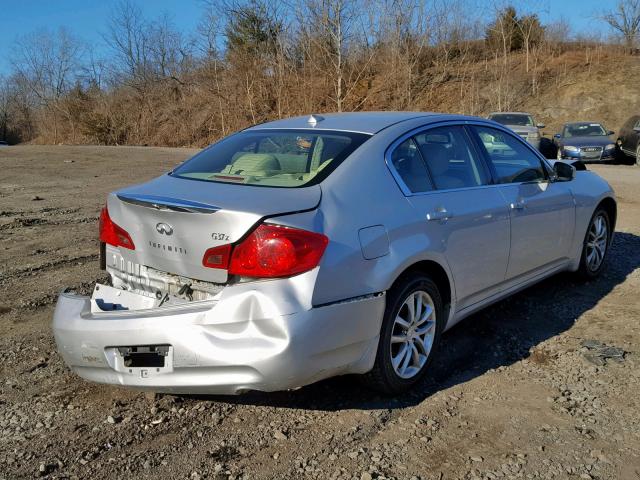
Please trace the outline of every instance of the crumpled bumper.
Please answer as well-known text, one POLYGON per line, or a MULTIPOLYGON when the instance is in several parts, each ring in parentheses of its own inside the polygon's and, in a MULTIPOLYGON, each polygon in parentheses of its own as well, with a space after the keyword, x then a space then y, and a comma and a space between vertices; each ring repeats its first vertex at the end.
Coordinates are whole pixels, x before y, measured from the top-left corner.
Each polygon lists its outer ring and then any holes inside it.
POLYGON ((384 295, 371 295, 318 307, 311 306, 300 280, 284 279, 274 281, 227 288, 217 300, 143 310, 95 311, 91 298, 63 292, 59 297, 53 320, 53 331, 58 348, 66 363, 82 378, 101 383, 127 386, 160 392, 234 394, 250 390, 273 391, 298 387, 330 376, 347 373, 364 373, 373 367, 384 306, 384 295), (121 353, 121 347, 169 345, 165 365, 155 368, 126 366, 121 353))

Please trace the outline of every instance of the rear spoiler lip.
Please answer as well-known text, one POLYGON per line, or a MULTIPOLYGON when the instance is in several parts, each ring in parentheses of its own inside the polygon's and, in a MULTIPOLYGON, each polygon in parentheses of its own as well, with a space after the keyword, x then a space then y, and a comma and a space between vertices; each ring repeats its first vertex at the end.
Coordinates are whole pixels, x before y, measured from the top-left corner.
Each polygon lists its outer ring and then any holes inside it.
POLYGON ((126 203, 127 203, 157 210, 164 210, 181 212, 186 213, 201 213, 210 214, 222 210, 218 206, 187 200, 157 195, 140 194, 130 193, 117 193, 117 198, 126 203))

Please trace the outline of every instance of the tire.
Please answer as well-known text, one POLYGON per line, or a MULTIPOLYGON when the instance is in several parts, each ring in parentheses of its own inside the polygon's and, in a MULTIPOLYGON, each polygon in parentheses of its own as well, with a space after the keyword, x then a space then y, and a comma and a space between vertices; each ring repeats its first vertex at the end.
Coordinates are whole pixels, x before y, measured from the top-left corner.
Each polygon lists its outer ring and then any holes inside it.
POLYGON ((636 166, 640 166, 640 143, 636 146, 635 159, 634 163, 636 166))
POLYGON ((580 264, 578 272, 582 278, 589 280, 594 279, 600 275, 605 268, 606 260, 612 238, 611 223, 607 211, 600 206, 591 217, 583 243, 583 247, 581 255, 580 264), (599 232, 600 227, 598 225, 603 225, 605 229, 603 237, 599 232), (598 223, 601 218, 603 223, 598 223))
POLYGON ((435 282, 429 277, 423 274, 416 273, 401 277, 387 293, 386 304, 374 368, 361 378, 368 387, 388 395, 395 395, 408 390, 422 379, 426 373, 437 349, 445 322, 444 314, 440 292, 435 282), (422 309, 422 314, 416 314, 418 302, 422 309), (410 308, 413 303, 413 322, 410 308), (433 313, 426 314, 428 307, 433 313), (401 323, 398 319, 403 320, 406 326, 401 323))

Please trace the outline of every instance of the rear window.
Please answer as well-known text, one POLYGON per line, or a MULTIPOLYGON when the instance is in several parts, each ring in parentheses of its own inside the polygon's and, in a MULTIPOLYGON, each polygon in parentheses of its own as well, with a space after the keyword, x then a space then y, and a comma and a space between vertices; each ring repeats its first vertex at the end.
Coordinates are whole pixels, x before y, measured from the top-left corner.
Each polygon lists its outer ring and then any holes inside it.
POLYGON ((276 187, 299 187, 318 183, 328 176, 334 169, 371 135, 338 131, 289 130, 261 130, 259 131, 244 131, 226 138, 202 151, 175 169, 171 174, 178 177, 207 181, 276 187))

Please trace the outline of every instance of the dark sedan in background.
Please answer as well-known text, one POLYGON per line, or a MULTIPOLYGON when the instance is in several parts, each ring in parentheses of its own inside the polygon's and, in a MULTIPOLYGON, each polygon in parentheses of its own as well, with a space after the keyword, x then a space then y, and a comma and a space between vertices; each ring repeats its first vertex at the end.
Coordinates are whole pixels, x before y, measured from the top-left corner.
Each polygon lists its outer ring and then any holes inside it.
POLYGON ((602 124, 593 122, 578 122, 574 123, 568 123, 564 125, 562 132, 554 135, 554 142, 557 148, 557 160, 565 159, 578 160, 590 162, 602 162, 615 160, 616 156, 616 146, 611 137, 615 132, 606 130, 602 124))
POLYGON ((633 115, 622 126, 619 133, 617 143, 621 153, 631 160, 637 165, 640 165, 640 115, 633 115))

